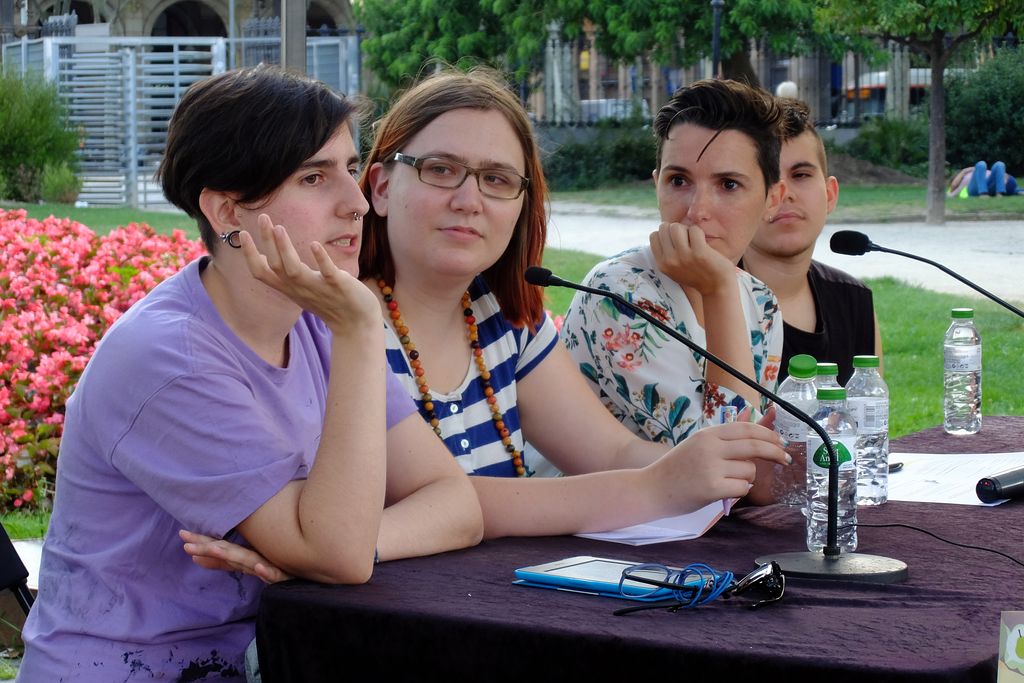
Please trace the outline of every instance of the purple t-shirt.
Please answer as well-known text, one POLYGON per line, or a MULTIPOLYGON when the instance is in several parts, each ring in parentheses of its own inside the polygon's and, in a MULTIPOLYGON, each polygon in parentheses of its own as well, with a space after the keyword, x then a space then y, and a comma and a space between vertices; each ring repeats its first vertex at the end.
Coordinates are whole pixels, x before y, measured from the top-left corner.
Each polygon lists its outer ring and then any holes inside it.
MULTIPOLYGON (((42 557, 39 593, 24 630, 26 651, 18 679, 28 681, 192 680, 244 678, 243 652, 254 635, 254 618, 262 584, 256 577, 199 568, 183 551, 176 531, 182 528, 245 543, 233 529, 291 481, 307 477, 321 436, 328 382, 330 334, 323 322, 304 312, 290 333, 287 369, 265 363, 229 329, 217 313, 200 280, 198 259, 139 301, 106 333, 67 404, 65 430, 60 449, 55 505, 42 557)), ((387 382, 387 424, 389 428, 415 411, 411 400, 389 371, 387 382)))

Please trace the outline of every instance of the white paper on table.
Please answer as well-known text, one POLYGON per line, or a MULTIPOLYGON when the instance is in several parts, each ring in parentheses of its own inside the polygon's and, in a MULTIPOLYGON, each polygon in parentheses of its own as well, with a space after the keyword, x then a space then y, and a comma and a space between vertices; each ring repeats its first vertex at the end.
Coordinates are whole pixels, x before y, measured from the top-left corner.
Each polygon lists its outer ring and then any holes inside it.
POLYGON ((914 502, 947 503, 987 506, 993 506, 1005 501, 985 504, 976 495, 976 485, 980 479, 998 474, 1006 470, 1024 466, 1024 451, 1011 453, 955 454, 890 453, 889 462, 901 461, 905 464, 901 471, 890 474, 888 480, 888 500, 914 502))
POLYGON ((687 540, 700 537, 723 516, 728 514, 736 499, 725 499, 708 504, 703 508, 689 514, 666 518, 605 532, 576 534, 584 538, 614 542, 636 546, 672 541, 687 540))

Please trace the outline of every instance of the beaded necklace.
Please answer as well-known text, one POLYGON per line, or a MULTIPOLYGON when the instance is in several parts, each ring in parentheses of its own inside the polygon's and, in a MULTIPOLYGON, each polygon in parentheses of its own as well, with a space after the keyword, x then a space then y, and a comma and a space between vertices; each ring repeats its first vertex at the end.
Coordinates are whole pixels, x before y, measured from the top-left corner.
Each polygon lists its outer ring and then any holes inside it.
MULTIPOLYGON (((465 322, 467 326, 469 343, 488 405, 492 413, 492 421, 519 477, 525 476, 526 472, 521 453, 514 445, 490 381, 491 374, 487 367, 479 341, 478 330, 472 308, 470 295, 467 290, 462 296, 461 302, 465 322)), ((443 440, 440 424, 426 379, 419 353, 409 335, 409 329, 402 319, 398 304, 393 294, 393 289, 381 278, 377 278, 377 284, 380 289, 392 323, 409 360, 418 389, 421 395, 422 406, 421 411, 437 436, 443 440)))

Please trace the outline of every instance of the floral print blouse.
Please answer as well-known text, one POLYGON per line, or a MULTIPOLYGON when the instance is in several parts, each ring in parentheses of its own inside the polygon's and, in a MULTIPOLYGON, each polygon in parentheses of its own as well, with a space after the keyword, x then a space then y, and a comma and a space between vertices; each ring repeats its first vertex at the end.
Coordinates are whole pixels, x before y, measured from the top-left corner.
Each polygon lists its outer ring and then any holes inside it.
MULTIPOLYGON (((606 406, 625 426, 648 440, 677 444, 703 426, 718 423, 721 406, 734 406, 739 414, 749 407, 746 400, 729 389, 705 380, 705 366, 707 361, 612 299, 577 291, 561 330, 561 337, 585 377, 606 406)), ((584 281, 587 286, 617 293, 706 349, 706 332, 699 324, 682 287, 657 269, 649 247, 637 247, 596 265, 584 281)), ((737 268, 740 301, 749 330, 756 381, 769 390, 776 389, 783 341, 783 325, 776 297, 766 285, 737 268)), ((763 412, 768 403, 763 399, 758 407, 763 412)))

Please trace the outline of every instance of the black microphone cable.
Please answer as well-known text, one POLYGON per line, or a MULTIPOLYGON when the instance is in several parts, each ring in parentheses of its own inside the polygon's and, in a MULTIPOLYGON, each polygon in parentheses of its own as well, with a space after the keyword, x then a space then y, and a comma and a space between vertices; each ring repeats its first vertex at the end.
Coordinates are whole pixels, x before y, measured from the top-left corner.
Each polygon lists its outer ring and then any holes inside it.
POLYGON ((839 529, 852 527, 879 528, 904 528, 920 532, 934 538, 939 541, 943 542, 956 547, 993 553, 1001 556, 1024 568, 1024 561, 1021 560, 1001 551, 991 548, 961 543, 944 538, 932 532, 920 527, 902 523, 887 523, 879 524, 858 522, 857 524, 840 526, 839 529))

